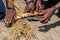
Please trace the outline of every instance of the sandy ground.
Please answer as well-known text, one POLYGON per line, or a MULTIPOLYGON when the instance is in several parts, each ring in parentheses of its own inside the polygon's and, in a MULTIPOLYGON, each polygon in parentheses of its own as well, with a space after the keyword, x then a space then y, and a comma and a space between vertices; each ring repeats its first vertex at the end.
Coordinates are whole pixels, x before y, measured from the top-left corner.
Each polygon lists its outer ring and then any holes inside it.
MULTIPOLYGON (((38 39, 41 40, 60 40, 60 19, 55 15, 53 15, 51 19, 47 24, 43 24, 38 21, 31 21, 31 22, 34 27, 33 27, 37 34, 38 39)), ((0 22, 0 40, 4 40, 2 39, 4 35, 6 36, 8 35, 5 35, 7 30, 11 29, 6 27, 5 26, 4 22, 0 22)), ((34 39, 33 38, 33 40, 34 40, 34 39)))
MULTIPOLYGON (((51 19, 48 23, 44 24, 43 24, 38 21, 31 21, 31 24, 35 27, 33 27, 37 34, 38 39, 41 40, 60 40, 60 19, 55 15, 54 14, 51 18, 51 19)), ((5 37, 9 35, 6 34, 6 31, 10 29, 10 28, 5 27, 5 26, 4 22, 0 22, 0 40, 4 40, 3 39, 1 39, 5 37)), ((34 38, 33 40, 35 40, 34 38)), ((24 39, 24 38, 23 37, 23 39, 24 39)))

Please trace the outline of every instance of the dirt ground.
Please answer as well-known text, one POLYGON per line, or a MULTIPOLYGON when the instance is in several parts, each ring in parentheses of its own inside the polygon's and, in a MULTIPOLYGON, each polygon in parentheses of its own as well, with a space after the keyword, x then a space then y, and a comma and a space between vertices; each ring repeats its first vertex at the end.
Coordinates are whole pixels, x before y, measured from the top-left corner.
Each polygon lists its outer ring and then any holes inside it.
MULTIPOLYGON (((38 39, 41 40, 60 40, 60 19, 55 15, 53 15, 51 19, 47 24, 43 24, 38 21, 31 21, 31 24, 35 27, 33 27, 37 34, 38 39)), ((10 28, 5 27, 5 26, 4 22, 0 22, 0 40, 4 40, 1 38, 4 38, 5 35, 5 37, 9 35, 6 34, 6 31, 10 29, 10 28)), ((33 40, 35 40, 34 38, 33 40)), ((24 38, 23 37, 23 39, 24 39, 24 38)))
MULTIPOLYGON (((38 40, 60 40, 60 18, 59 18, 55 15, 54 14, 51 18, 51 19, 48 23, 44 24, 43 24, 38 21, 31 21, 31 23, 33 26, 33 27, 37 34, 38 40)), ((3 40, 5 36, 6 38, 8 36, 6 32, 6 31, 10 29, 10 28, 5 27, 5 26, 4 22, 1 22, 0 20, 0 40, 3 40)), ((23 37, 22 40, 24 39, 23 37)), ((37 39, 32 39, 35 40, 37 39)))

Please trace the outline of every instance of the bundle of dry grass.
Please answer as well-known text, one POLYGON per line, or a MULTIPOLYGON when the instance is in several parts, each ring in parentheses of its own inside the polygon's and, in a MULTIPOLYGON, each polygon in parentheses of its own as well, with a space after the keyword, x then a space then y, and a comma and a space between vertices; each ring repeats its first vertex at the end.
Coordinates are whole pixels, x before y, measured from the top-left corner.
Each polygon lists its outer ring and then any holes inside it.
POLYGON ((33 30, 32 26, 28 20, 24 19, 19 19, 11 25, 13 26, 12 27, 9 31, 12 36, 11 37, 12 39, 10 40, 15 40, 19 39, 22 35, 27 39, 25 40, 31 40, 31 37, 36 37, 37 39, 35 31, 33 30), (19 37, 19 38, 18 39, 18 37, 19 37))

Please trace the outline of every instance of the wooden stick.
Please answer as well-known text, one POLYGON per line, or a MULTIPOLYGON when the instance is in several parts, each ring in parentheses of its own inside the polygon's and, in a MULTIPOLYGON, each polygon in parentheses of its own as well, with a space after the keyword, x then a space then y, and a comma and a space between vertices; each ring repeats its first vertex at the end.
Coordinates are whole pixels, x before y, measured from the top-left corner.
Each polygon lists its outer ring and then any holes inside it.
POLYGON ((24 13, 18 15, 16 18, 16 19, 28 17, 33 16, 38 16, 39 15, 36 11, 34 14, 30 13, 26 13, 22 14, 24 13))

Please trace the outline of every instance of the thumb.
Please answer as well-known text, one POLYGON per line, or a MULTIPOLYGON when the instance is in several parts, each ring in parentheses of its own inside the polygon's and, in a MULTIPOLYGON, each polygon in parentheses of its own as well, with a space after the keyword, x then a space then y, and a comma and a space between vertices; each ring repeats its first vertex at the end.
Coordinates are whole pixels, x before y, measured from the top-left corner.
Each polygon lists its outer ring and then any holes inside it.
POLYGON ((41 12, 39 12, 39 15, 44 15, 46 12, 47 11, 41 10, 41 12))
POLYGON ((46 14, 46 10, 42 10, 41 13, 46 14))

